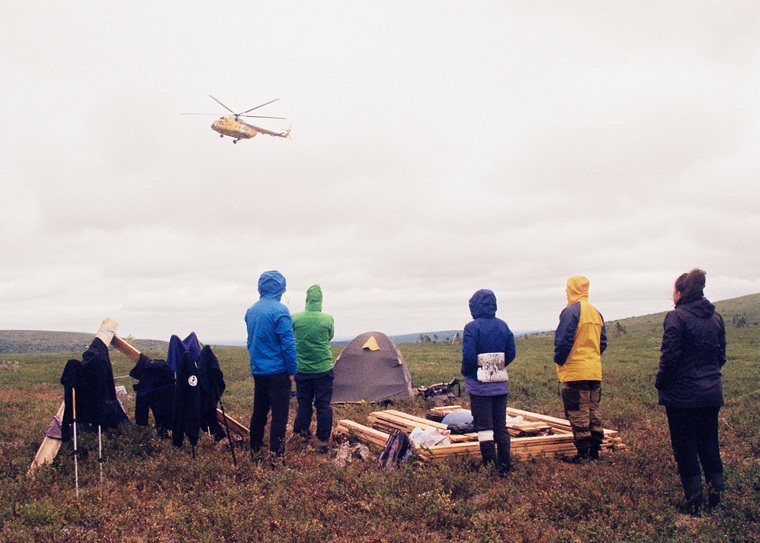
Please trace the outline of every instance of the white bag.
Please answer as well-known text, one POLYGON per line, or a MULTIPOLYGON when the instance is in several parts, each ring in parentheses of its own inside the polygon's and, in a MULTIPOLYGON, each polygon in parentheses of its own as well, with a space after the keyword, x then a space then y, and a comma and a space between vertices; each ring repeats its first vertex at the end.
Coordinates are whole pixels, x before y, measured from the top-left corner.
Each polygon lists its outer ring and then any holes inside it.
POLYGON ((478 381, 483 382, 503 382, 508 381, 508 374, 506 370, 505 356, 502 351, 497 353, 482 353, 478 355, 477 360, 478 364, 477 377, 478 381))
POLYGON ((436 428, 430 427, 423 429, 419 427, 415 427, 409 435, 409 439, 417 446, 421 446, 428 447, 438 445, 446 445, 450 444, 448 436, 450 432, 447 430, 442 432, 442 431, 436 428))

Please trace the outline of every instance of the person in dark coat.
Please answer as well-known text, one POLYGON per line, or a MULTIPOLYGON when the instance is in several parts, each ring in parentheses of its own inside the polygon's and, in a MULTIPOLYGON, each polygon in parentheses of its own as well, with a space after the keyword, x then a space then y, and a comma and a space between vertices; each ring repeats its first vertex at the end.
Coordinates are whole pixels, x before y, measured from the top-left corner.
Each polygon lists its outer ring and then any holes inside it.
POLYGON ((658 370, 655 383, 661 405, 665 406, 674 454, 689 510, 696 514, 703 504, 701 466, 708 486, 709 507, 713 508, 719 503, 721 494, 725 488, 718 438, 718 414, 723 402, 721 367, 726 363, 725 325, 722 318, 703 294, 706 273, 698 268, 679 276, 675 283, 673 294, 675 309, 666 315, 658 370))
POLYGON ((510 470, 510 438, 506 425, 506 416, 509 387, 506 366, 512 362, 516 355, 514 336, 506 322, 496 317, 497 304, 495 295, 491 290, 483 289, 476 292, 469 301, 470 312, 473 318, 464 328, 462 351, 461 373, 465 379, 466 391, 470 396, 471 410, 484 465, 497 464, 498 475, 505 478, 510 470))

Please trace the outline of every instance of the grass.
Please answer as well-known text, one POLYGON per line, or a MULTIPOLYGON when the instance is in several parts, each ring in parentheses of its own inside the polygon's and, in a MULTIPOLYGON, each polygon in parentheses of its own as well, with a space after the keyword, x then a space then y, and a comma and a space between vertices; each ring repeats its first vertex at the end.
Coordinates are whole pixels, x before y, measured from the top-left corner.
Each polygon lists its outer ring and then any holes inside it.
MULTIPOLYGON (((71 444, 64 444, 56 460, 29 477, 26 471, 62 398, 59 376, 69 355, 3 355, 0 359, 0 454, 0 540, 9 542, 44 541, 273 541, 357 541, 380 542, 423 541, 513 541, 540 542, 635 541, 731 542, 760 541, 760 367, 757 357, 760 327, 752 325, 728 329, 729 361, 723 371, 726 405, 721 411, 720 437, 728 487, 721 510, 695 519, 680 512, 681 490, 671 451, 665 416, 653 386, 661 331, 647 324, 638 331, 629 319, 626 332, 612 338, 604 358, 603 415, 605 427, 619 430, 629 450, 609 454, 593 465, 565 465, 553 459, 516 460, 512 475, 504 481, 481 469, 477 458, 453 459, 437 465, 410 463, 388 473, 357 459, 343 468, 333 463, 334 455, 317 455, 313 447, 289 438, 284 464, 252 463, 244 449, 238 449, 236 468, 227 449, 216 447, 210 437, 202 435, 194 461, 187 447, 178 450, 151 429, 127 425, 104 436, 103 480, 101 484, 96 435, 81 434, 81 447, 89 453, 79 460, 80 494, 76 500, 71 444)), ((517 338, 517 358, 510 368, 510 406, 562 417, 550 333, 517 338)), ((446 343, 400 344, 416 386, 424 386, 458 377, 460 346, 446 343)), ((228 412, 246 425, 252 408, 253 385, 245 349, 216 348, 228 387, 223 399, 228 412)), ((134 414, 134 395, 127 375, 133 364, 119 354, 112 354, 115 377, 131 391, 124 403, 128 414, 134 414)), ((376 405, 335 406, 335 417, 363 422, 376 405)), ((422 415, 429 407, 421 398, 400 401, 394 408, 422 415)))

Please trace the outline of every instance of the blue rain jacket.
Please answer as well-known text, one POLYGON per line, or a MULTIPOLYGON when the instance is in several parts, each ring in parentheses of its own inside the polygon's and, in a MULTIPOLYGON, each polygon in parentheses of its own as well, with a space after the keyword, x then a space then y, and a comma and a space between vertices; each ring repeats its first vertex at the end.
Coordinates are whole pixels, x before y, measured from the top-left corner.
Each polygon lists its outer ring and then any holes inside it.
POLYGON ((279 302, 286 288, 285 278, 278 271, 267 271, 261 275, 258 285, 260 299, 247 310, 245 317, 247 328, 247 346, 249 351, 251 371, 252 375, 271 375, 280 373, 297 374, 297 357, 291 316, 286 306, 279 302))

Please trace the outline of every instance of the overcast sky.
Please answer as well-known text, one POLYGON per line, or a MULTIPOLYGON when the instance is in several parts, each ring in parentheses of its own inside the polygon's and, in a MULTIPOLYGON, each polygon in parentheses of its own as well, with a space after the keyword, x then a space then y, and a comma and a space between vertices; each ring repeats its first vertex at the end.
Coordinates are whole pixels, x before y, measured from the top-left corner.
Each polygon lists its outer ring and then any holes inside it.
POLYGON ((159 340, 195 331, 202 343, 245 339, 244 311, 258 299, 257 280, 262 271, 277 269, 287 278, 286 302, 292 313, 303 310, 306 288, 318 282, 325 293, 324 311, 335 315, 337 337, 348 338, 372 329, 394 334, 460 329, 469 321, 468 299, 480 287, 497 294, 500 315, 515 331, 552 330, 565 303, 565 279, 579 273, 591 279, 591 300, 608 320, 668 310, 674 278, 696 266, 708 271, 706 295, 713 301, 760 292, 760 5, 757 1, 475 2, 448 1, 98 2, 0 1, 0 228, 0 328, 95 332, 106 315, 120 323, 118 334, 159 340), (209 129, 215 117, 183 116, 183 112, 226 114, 209 93, 237 112, 280 98, 257 112, 288 119, 257 121, 270 130, 292 129, 291 140, 261 136, 235 144, 209 129))

